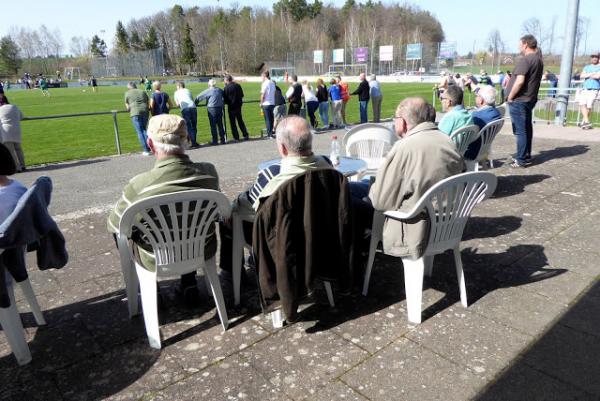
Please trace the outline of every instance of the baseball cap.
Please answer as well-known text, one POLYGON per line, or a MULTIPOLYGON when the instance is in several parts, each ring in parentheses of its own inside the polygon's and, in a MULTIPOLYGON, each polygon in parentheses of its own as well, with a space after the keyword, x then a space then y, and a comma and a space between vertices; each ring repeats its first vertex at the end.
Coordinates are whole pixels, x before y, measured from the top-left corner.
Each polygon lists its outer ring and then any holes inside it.
POLYGON ((188 136, 185 120, 178 115, 162 114, 152 117, 149 121, 147 131, 149 136, 153 141, 165 144, 178 145, 182 139, 186 139, 188 136))
POLYGON ((12 156, 10 152, 7 147, 0 143, 0 175, 4 175, 8 176, 16 173, 16 167, 12 156))

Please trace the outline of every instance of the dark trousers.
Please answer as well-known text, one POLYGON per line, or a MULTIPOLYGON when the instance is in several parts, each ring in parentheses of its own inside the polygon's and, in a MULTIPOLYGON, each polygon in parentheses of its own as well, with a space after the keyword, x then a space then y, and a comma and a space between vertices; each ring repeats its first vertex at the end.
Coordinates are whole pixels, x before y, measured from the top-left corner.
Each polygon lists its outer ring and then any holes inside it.
POLYGON ((311 101, 306 103, 306 109, 309 119, 311 125, 314 129, 316 126, 316 120, 315 113, 319 106, 319 102, 317 101, 311 101))
MULTIPOLYGON (((231 273, 232 271, 232 261, 233 235, 232 228, 220 222, 219 231, 221 241, 220 250, 220 269, 224 270, 231 273)), ((243 221, 242 226, 245 242, 251 244, 252 242, 253 223, 245 221, 243 221)))
POLYGON ((290 103, 288 109, 288 115, 300 115, 300 111, 302 106, 301 103, 290 103))
POLYGON ((197 107, 189 107, 181 110, 182 116, 185 120, 189 138, 192 146, 198 146, 197 141, 197 107))
POLYGON ((228 106, 228 112, 230 123, 232 135, 235 140, 239 140, 239 136, 236 121, 239 126, 239 128, 243 135, 246 140, 249 136, 245 124, 243 120, 242 115, 241 105, 239 106, 228 106))
POLYGON ((222 117, 223 117, 223 108, 219 107, 207 107, 208 117, 211 130, 212 140, 213 145, 218 143, 217 134, 217 130, 219 135, 221 143, 225 143, 226 140, 222 117))
POLYGON ((267 136, 271 137, 274 133, 273 134, 274 118, 274 110, 275 106, 273 105, 263 105, 262 107, 266 126, 267 136))

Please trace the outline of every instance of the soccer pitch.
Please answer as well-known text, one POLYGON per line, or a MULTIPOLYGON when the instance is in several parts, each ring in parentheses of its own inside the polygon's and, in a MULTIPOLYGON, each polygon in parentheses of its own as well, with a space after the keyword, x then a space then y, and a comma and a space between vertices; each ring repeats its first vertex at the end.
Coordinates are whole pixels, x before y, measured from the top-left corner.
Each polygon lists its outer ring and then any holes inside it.
MULTIPOLYGON (((46 163, 89 158, 116 154, 115 138, 112 115, 102 115, 42 120, 22 121, 23 145, 27 166, 46 163)), ((127 88, 120 86, 100 86, 97 93, 93 93, 89 87, 79 87, 50 89, 51 97, 43 97, 39 90, 10 90, 5 93, 10 101, 21 109, 26 117, 31 117, 92 112, 104 112, 114 110, 124 110, 124 94, 127 88)), ((402 99, 412 96, 421 96, 430 101, 432 97, 432 84, 412 83, 382 83, 383 100, 382 109, 382 118, 392 117, 396 106, 402 99)), ((128 114, 118 114, 118 123, 122 153, 141 152, 140 146, 128 114)), ((265 125, 258 103, 250 103, 243 106, 244 120, 251 136, 259 136, 265 125)), ((198 108, 198 143, 210 142, 210 129, 205 108, 198 108)), ((260 83, 242 83, 246 101, 259 99, 260 83)), ((352 123, 359 121, 357 96, 353 96, 347 106, 347 122, 352 123)), ((195 96, 208 87, 205 83, 191 83, 186 85, 195 96)), ((176 85, 163 85, 162 89, 172 97, 176 85)), ((357 87, 358 83, 350 83, 350 92, 357 87)), ((171 112, 180 115, 179 108, 171 112)), ((231 139, 228 120, 228 139, 231 139)), ((372 117, 370 105, 368 117, 372 117)))

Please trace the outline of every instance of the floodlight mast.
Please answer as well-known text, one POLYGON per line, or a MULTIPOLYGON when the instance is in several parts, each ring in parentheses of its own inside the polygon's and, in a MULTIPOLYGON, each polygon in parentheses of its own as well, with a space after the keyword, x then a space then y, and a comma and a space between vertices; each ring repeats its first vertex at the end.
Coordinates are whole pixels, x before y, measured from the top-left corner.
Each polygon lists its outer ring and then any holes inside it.
POLYGON ((555 125, 563 125, 566 121, 567 116, 569 92, 568 89, 570 87, 571 81, 576 36, 579 8, 579 0, 569 0, 567 14, 565 32, 565 38, 561 61, 560 75, 558 88, 555 121, 555 125))

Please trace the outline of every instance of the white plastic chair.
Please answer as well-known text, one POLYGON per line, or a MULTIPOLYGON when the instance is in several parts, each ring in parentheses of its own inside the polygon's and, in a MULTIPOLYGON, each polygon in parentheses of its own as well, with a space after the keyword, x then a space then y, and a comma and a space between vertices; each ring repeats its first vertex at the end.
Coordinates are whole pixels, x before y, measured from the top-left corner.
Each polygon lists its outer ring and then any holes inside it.
POLYGON ((465 152, 468 148, 469 144, 476 140, 478 138, 479 130, 479 126, 472 124, 460 128, 454 131, 450 136, 450 138, 455 144, 459 153, 464 157, 465 152))
POLYGON ((483 160, 488 159, 491 167, 493 168, 493 160, 491 156, 491 146, 496 136, 502 128, 504 124, 504 119, 499 119, 486 124, 479 132, 479 136, 481 139, 481 146, 478 154, 474 160, 465 159, 467 171, 479 171, 479 163, 483 160))
POLYGON ((358 179, 366 175, 374 175, 382 163, 386 154, 392 146, 395 141, 395 134, 385 127, 380 125, 376 127, 368 127, 354 133, 346 139, 345 150, 347 156, 358 158, 364 160, 367 164, 367 168, 365 172, 359 174, 358 179))
POLYGON ((342 148, 346 150, 346 145, 349 139, 355 134, 364 131, 375 130, 380 131, 384 130, 390 133, 392 137, 392 145, 397 138, 394 134, 393 129, 391 129, 384 123, 365 123, 358 125, 354 126, 347 130, 342 139, 342 148))
POLYGON ((504 118, 506 113, 506 103, 504 103, 502 104, 496 107, 496 108, 499 112, 501 116, 501 118, 504 118))
POLYGON ((422 257, 415 260, 408 256, 402 258, 405 280, 405 288, 409 321, 415 323, 421 323, 421 310, 423 279, 424 274, 431 276, 433 268, 433 256, 449 249, 453 250, 460 291, 461 302, 464 307, 468 306, 463 268, 460 251, 460 241, 467 221, 475 205, 492 195, 497 185, 497 178, 493 174, 486 172, 467 172, 442 180, 429 189, 409 212, 392 211, 376 212, 374 216, 370 249, 363 287, 363 295, 367 295, 370 278, 376 247, 382 239, 383 224, 386 217, 400 221, 409 220, 426 211, 430 221, 430 230, 426 248, 422 257))
POLYGON ((130 316, 137 314, 137 283, 139 282, 145 326, 150 346, 157 349, 161 349, 157 307, 157 293, 156 284, 158 277, 177 276, 202 269, 213 294, 223 329, 227 329, 229 323, 222 291, 217 273, 215 257, 205 260, 204 255, 205 242, 210 235, 217 235, 209 231, 218 217, 228 218, 231 213, 230 203, 225 195, 217 191, 205 189, 199 189, 154 196, 135 202, 126 209, 121 219, 118 239, 121 256, 128 259, 122 262, 129 305, 130 316), (138 230, 142 238, 151 245, 156 259, 156 269, 153 273, 134 261, 136 275, 132 271, 133 250, 129 240, 134 227, 138 230))
MULTIPOLYGON (((0 325, 1 325, 10 347, 19 365, 24 365, 29 363, 32 359, 31 354, 24 335, 24 330, 14 296, 13 281, 12 277, 9 272, 5 272, 6 278, 7 289, 10 300, 10 306, 6 308, 0 308, 0 325)), ((46 323, 28 278, 18 284, 30 306, 30 308, 38 325, 45 325, 46 323)), ((6 250, 0 249, 0 255, 6 250)))

